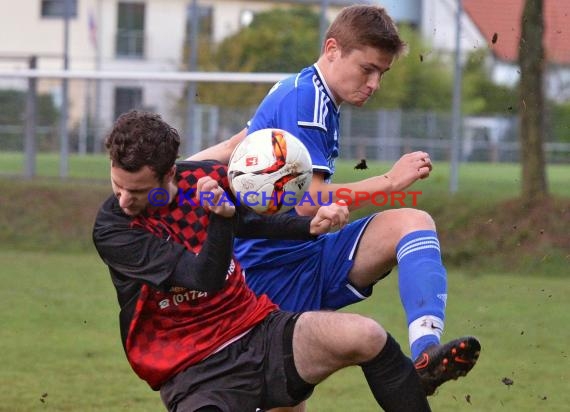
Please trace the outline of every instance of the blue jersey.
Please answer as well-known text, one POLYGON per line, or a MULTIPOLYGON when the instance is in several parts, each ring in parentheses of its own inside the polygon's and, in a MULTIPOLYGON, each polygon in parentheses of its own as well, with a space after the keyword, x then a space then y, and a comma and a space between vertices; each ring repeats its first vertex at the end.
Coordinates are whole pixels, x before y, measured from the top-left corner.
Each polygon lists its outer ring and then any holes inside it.
MULTIPOLYGON (((334 164, 339 152, 339 108, 336 104, 329 89, 319 71, 317 66, 313 65, 304 69, 299 73, 275 84, 261 103, 249 124, 248 133, 265 128, 277 128, 284 129, 300 139, 306 146, 311 156, 314 171, 324 173, 327 180, 334 174, 334 164)), ((269 263, 276 258, 277 268, 289 252, 296 259, 312 251, 304 241, 261 240, 255 239, 236 239, 235 253, 247 273, 247 268, 252 267, 259 263, 269 263)), ((283 276, 283 282, 288 282, 287 276, 283 276)))

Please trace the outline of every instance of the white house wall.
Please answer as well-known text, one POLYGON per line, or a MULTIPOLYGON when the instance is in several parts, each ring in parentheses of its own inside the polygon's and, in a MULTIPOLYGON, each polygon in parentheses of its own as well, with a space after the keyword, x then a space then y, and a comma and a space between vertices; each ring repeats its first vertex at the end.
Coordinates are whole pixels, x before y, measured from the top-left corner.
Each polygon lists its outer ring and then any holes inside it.
MULTIPOLYGON (((191 6, 192 0, 141 0, 145 5, 145 55, 142 59, 116 58, 115 53, 118 0, 78 0, 77 17, 69 20, 69 66, 71 70, 179 71, 183 66, 187 9, 191 6), (99 49, 95 48, 90 39, 89 22, 90 14, 96 20, 99 49)), ((0 68, 25 68, 28 62, 22 57, 34 54, 39 56, 39 67, 43 69, 59 69, 63 67, 63 20, 59 18, 41 18, 41 0, 26 0, 22 1, 0 0, 4 11, 0 16, 0 68)), ((183 96, 184 84, 136 81, 126 82, 100 82, 100 117, 102 125, 110 125, 114 119, 113 94, 117 86, 137 86, 143 88, 143 105, 163 113, 172 112, 175 100, 183 96)), ((423 0, 421 7, 421 33, 435 50, 445 50, 451 53, 455 48, 456 0, 423 0)), ((213 7, 213 40, 217 43, 241 29, 240 15, 249 9, 255 13, 275 7, 289 7, 291 3, 274 1, 198 0, 200 7, 213 7)), ((88 112, 85 82, 73 81, 70 85, 70 123, 76 122, 88 112)), ((461 50, 467 52, 487 46, 484 39, 468 17, 464 16, 462 23, 461 50)), ((38 84, 42 91, 50 91, 56 98, 61 91, 61 81, 42 81, 38 84)), ((513 80, 513 71, 499 66, 494 71, 498 79, 513 80)), ((25 89, 26 81, 3 80, 0 87, 14 86, 25 89)), ((341 7, 329 5, 328 17, 331 21, 341 7)), ((92 83, 89 90, 94 90, 92 83)))
MULTIPOLYGON (((135 71, 180 71, 183 64, 187 9, 191 6, 192 0, 131 0, 145 5, 145 49, 144 58, 117 58, 115 54, 115 40, 117 32, 117 14, 119 0, 77 0, 77 16, 69 19, 68 61, 70 70, 135 71), (90 15, 96 23, 96 36, 98 48, 92 43, 89 22, 90 15)), ((0 0, 6 12, 0 14, 0 69, 20 69, 28 66, 25 56, 38 55, 38 67, 42 69, 63 69, 64 37, 64 23, 62 18, 41 18, 41 0, 28 0, 22 1, 0 0)), ((171 112, 176 99, 184 95, 184 84, 135 81, 104 81, 100 83, 100 124, 110 125, 114 119, 114 91, 116 87, 142 87, 143 105, 164 113, 171 112)), ((217 43, 241 29, 240 15, 244 11, 249 10, 255 13, 275 7, 287 7, 289 2, 264 1, 198 0, 199 7, 213 7, 213 40, 217 43)), ((86 92, 94 94, 94 84, 81 81, 69 81, 69 113, 70 125, 77 122, 90 110, 85 106, 95 96, 85 96, 86 92)), ((51 80, 41 80, 38 84, 39 92, 52 94, 56 103, 61 101, 61 81, 51 80)), ((25 80, 2 80, 0 87, 14 87, 24 89, 28 86, 25 80)), ((331 20, 341 7, 329 5, 328 16, 331 20)))
MULTIPOLYGON (((421 33, 424 39, 436 49, 450 53, 454 51, 456 47, 456 26, 457 0, 424 0, 422 11, 421 33)), ((463 12, 463 17, 461 21, 461 27, 460 48, 462 54, 471 52, 482 47, 487 48, 487 44, 484 38, 469 18, 463 12)))

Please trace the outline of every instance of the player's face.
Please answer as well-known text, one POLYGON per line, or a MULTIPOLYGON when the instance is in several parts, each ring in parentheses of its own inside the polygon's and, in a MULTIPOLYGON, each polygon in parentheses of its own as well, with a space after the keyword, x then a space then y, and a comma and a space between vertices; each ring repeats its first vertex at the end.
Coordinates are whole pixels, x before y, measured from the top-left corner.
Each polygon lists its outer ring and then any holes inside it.
POLYGON ((111 166, 111 180, 113 191, 119 202, 119 204, 124 213, 130 216, 135 216, 142 212, 149 204, 148 195, 151 190, 162 186, 152 170, 147 165, 136 172, 129 172, 117 167, 111 166))
POLYGON ((331 68, 332 81, 327 80, 338 103, 345 102, 359 107, 365 104, 366 102, 380 86, 383 75, 390 69, 395 57, 392 54, 370 47, 365 47, 361 49, 355 49, 347 54, 341 55, 340 50, 336 55, 331 68))

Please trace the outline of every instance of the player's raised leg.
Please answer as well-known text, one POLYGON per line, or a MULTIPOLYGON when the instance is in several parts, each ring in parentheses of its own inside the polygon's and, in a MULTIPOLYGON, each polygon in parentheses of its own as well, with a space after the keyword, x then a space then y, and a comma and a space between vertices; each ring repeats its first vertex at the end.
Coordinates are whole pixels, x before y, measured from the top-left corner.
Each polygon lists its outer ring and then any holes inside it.
POLYGON ((374 320, 359 315, 336 312, 306 312, 301 315, 296 323, 293 335, 293 353, 295 366, 300 377, 309 384, 317 384, 339 369, 353 365, 361 366, 371 391, 379 405, 386 411, 414 412, 431 411, 426 396, 411 360, 404 355, 396 341, 374 320))
POLYGON ((348 277, 356 287, 363 288, 369 287, 397 264, 400 298, 406 314, 408 327, 411 356, 418 366, 425 365, 425 360, 428 353, 431 360, 448 358, 445 354, 451 350, 462 352, 462 368, 456 367, 456 372, 443 374, 440 366, 429 365, 430 374, 419 375, 426 380, 429 375, 431 380, 436 379, 439 385, 448 380, 463 376, 473 367, 479 356, 480 344, 472 337, 461 338, 444 345, 439 344, 444 327, 447 292, 447 273, 442 262, 440 246, 434 221, 428 213, 419 210, 405 208, 384 211, 376 215, 368 225, 359 243, 354 264, 348 277))

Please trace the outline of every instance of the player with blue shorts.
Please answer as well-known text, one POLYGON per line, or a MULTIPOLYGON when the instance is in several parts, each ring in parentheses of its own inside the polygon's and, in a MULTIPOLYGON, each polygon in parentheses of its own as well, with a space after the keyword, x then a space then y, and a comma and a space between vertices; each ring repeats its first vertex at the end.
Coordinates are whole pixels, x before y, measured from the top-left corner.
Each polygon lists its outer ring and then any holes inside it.
MULTIPOLYGON (((439 383, 467 374, 478 360, 480 345, 476 338, 469 336, 453 340, 445 344, 440 343, 444 325, 447 294, 447 274, 442 262, 439 242, 434 221, 427 212, 411 208, 397 208, 383 211, 356 221, 335 233, 323 235, 315 242, 236 239, 236 254, 244 267, 248 284, 258 294, 265 293, 284 310, 338 309, 370 296, 373 286, 397 265, 400 297, 407 318, 411 356, 420 375, 439 383)), ((336 184, 332 180, 339 151, 341 102, 361 107, 379 87, 383 76, 391 67, 393 61, 405 52, 406 46, 401 39, 393 22, 382 7, 367 5, 354 5, 342 10, 327 31, 320 56, 315 64, 274 85, 257 109, 247 128, 227 141, 194 155, 191 159, 213 158, 227 162, 234 147, 249 133, 266 128, 278 128, 286 130, 300 139, 310 151, 314 174, 307 196, 313 201, 302 201, 291 214, 313 215, 321 203, 348 200, 350 210, 371 205, 374 193, 388 194, 403 191, 418 180, 429 177, 432 167, 428 153, 421 151, 404 154, 387 173, 348 183, 336 184)), ((427 385, 426 392, 432 394, 436 386, 427 385)))

